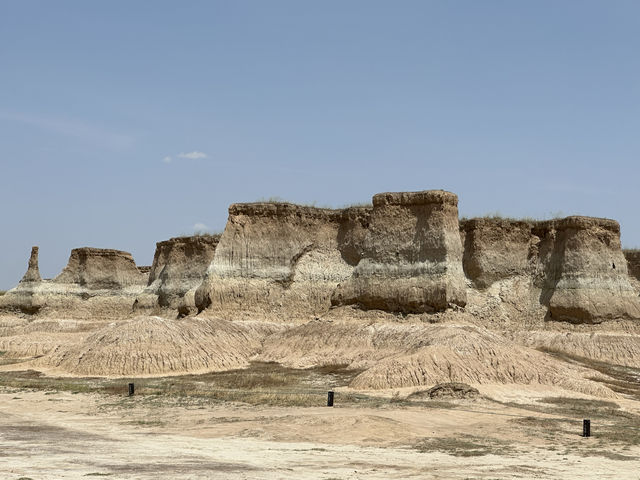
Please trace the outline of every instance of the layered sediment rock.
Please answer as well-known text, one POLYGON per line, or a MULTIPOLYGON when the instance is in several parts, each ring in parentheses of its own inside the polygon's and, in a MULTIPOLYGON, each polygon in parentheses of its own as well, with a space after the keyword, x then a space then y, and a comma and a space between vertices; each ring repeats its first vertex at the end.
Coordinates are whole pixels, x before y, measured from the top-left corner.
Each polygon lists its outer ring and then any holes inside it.
POLYGON ((207 309, 235 318, 277 318, 287 320, 307 319, 325 314, 331 307, 352 306, 361 309, 404 314, 441 312, 452 307, 464 307, 482 323, 507 324, 502 318, 514 319, 523 325, 540 327, 543 319, 591 324, 614 319, 640 319, 639 281, 630 279, 629 272, 639 274, 640 254, 629 252, 626 259, 621 249, 619 224, 613 220, 579 217, 542 221, 526 221, 486 218, 458 221, 457 196, 449 191, 383 193, 373 196, 373 206, 334 210, 279 203, 234 204, 230 207, 227 225, 222 235, 175 238, 157 244, 154 261, 148 272, 136 266, 130 254, 116 250, 85 248, 72 250, 68 265, 53 281, 42 281, 38 269, 38 247, 33 247, 28 270, 17 288, 7 293, 0 304, 32 314, 45 307, 63 311, 131 314, 130 309, 177 309, 182 316, 207 309))
POLYGON ((39 246, 33 246, 31 250, 30 258, 28 264, 28 268, 26 272, 20 282, 22 283, 31 282, 38 282, 43 281, 39 271, 38 257, 39 253, 39 246))
POLYGON ((610 319, 623 318, 640 319, 640 300, 629 280, 626 261, 621 249, 619 224, 614 220, 586 217, 569 217, 554 222, 555 232, 555 247, 546 286, 554 289, 549 301, 549 313, 552 318, 566 321, 592 323, 610 319))
POLYGON ((38 270, 38 248, 32 249, 28 270, 17 287, 0 297, 0 308, 40 314, 37 318, 5 311, 0 317, 0 348, 15 358, 42 356, 22 365, 72 375, 160 375, 242 368, 251 360, 276 361, 296 368, 339 363, 362 371, 350 386, 357 388, 425 387, 442 382, 545 384, 596 395, 615 395, 607 388, 586 378, 593 374, 526 347, 544 348, 597 360, 638 367, 640 319, 639 281, 628 275, 640 276, 640 253, 621 251, 619 225, 612 220, 583 217, 536 221, 487 218, 458 221, 457 196, 443 191, 376 194, 372 206, 333 210, 278 203, 232 204, 223 235, 174 238, 157 244, 152 267, 137 267, 130 254, 121 251, 89 248, 74 249, 64 270, 54 280, 42 280, 38 270), (148 315, 147 307, 164 316, 169 308, 182 316, 206 309, 213 315, 168 320, 148 315), (322 316, 321 320, 294 326, 287 324, 322 316), (274 320, 279 322, 234 322, 243 319, 274 320))
POLYGON ((240 314, 278 316, 291 319, 306 318, 326 312, 329 307, 331 295, 337 284, 350 276, 353 268, 343 257, 339 249, 339 235, 348 236, 341 228, 342 211, 299 206, 283 203, 231 204, 227 225, 221 237, 205 279, 196 292, 195 301, 199 310, 207 308, 214 311, 235 312, 240 314))
POLYGON ((21 311, 28 314, 36 313, 40 308, 38 300, 34 298, 39 286, 42 282, 38 264, 39 246, 33 246, 31 250, 27 271, 19 282, 18 286, 10 290, 0 297, 0 309, 21 311))
POLYGON ((462 250, 458 222, 457 195, 444 191, 425 191, 421 192, 387 193, 375 195, 368 225, 358 249, 360 258, 352 276, 338 287, 331 300, 334 305, 356 304, 363 308, 407 313, 418 312, 441 311, 453 305, 465 306, 466 300, 466 290, 462 262, 462 250))
POLYGON ((517 275, 526 275, 531 273, 530 268, 536 242, 532 233, 532 222, 501 219, 474 218, 461 222, 461 232, 463 236, 464 248, 463 264, 465 273, 474 283, 478 288, 485 288, 497 281, 517 275))
POLYGON ((576 216, 546 221, 524 221, 497 219, 473 219, 463 222, 461 231, 465 246, 464 263, 465 272, 478 288, 486 288, 495 282, 517 276, 527 279, 529 292, 517 299, 522 308, 533 307, 532 300, 548 308, 548 320, 568 321, 574 323, 594 323, 614 319, 640 319, 640 302, 628 275, 627 264, 621 249, 619 224, 613 220, 597 218, 576 216))
POLYGON ((640 250, 624 250, 623 253, 626 259, 629 275, 636 279, 636 280, 640 281, 640 250))
POLYGON ((144 281, 144 276, 138 269, 133 258, 130 253, 118 250, 85 247, 72 250, 67 266, 63 270, 52 282, 59 284, 70 284, 82 286, 89 290, 116 289, 122 289, 134 285, 141 285, 144 281))
POLYGON ((157 243, 153 263, 148 274, 148 286, 139 299, 148 305, 176 309, 182 314, 195 313, 195 302, 194 297, 196 288, 201 284, 213 259, 216 247, 219 241, 220 235, 200 235, 196 236, 174 238, 157 243))
MULTIPOLYGON (((95 316, 105 318, 112 318, 131 314, 135 296, 141 292, 145 285, 145 275, 139 272, 130 253, 117 250, 84 247, 72 250, 68 263, 61 273, 52 280, 24 281, 4 295, 0 303, 0 308, 18 310, 32 315, 44 309, 50 314, 63 314, 70 317, 84 317, 95 316)), ((33 250, 27 275, 33 277, 33 265, 37 260, 37 250, 35 256, 33 250)))

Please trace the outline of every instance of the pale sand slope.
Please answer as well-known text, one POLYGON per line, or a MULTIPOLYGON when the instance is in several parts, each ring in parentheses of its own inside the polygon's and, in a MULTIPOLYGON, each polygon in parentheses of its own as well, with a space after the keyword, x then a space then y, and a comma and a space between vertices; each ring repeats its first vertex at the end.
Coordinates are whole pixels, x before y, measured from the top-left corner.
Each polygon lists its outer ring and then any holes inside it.
POLYGON ((272 324, 264 322, 233 322, 203 317, 189 317, 171 320, 158 317, 141 316, 134 319, 111 323, 83 338, 82 342, 59 346, 30 363, 31 367, 51 373, 93 376, 148 376, 172 374, 199 373, 236 369, 248 366, 249 360, 260 348, 264 337, 284 328, 283 324, 272 324))
POLYGON ((595 372, 569 365, 541 352, 516 344, 493 332, 472 325, 438 324, 357 324, 318 320, 273 334, 265 340, 259 359, 263 361, 274 361, 297 369, 318 365, 343 364, 355 369, 366 369, 350 383, 353 388, 362 390, 428 386, 451 381, 478 384, 500 383, 509 384, 541 384, 559 386, 571 391, 607 397, 617 396, 610 389, 589 379, 595 372))
MULTIPOLYGON (((100 473, 108 478, 139 480, 164 478, 179 479, 387 479, 391 478, 458 479, 534 478, 549 479, 638 479, 638 462, 628 460, 640 455, 640 446, 623 450, 618 446, 606 450, 614 456, 602 456, 597 438, 583 439, 572 431, 555 437, 533 436, 507 416, 480 413, 467 410, 489 411, 514 415, 531 413, 515 408, 486 403, 455 411, 416 407, 367 409, 363 408, 298 408, 254 407, 225 404, 180 405, 169 403, 152 406, 141 397, 129 398, 83 394, 31 392, 5 389, 0 392, 0 478, 13 479, 24 477, 42 480, 91 478, 100 473), (499 445, 492 453, 480 456, 454 456, 438 451, 421 452, 411 447, 421 441, 443 437, 463 438, 469 435, 486 440, 489 445, 499 445), (624 454, 625 462, 614 455, 624 454)), ((558 393, 549 388, 546 394, 558 393)), ((525 388, 520 395, 528 396, 525 388)))
POLYGON ((640 336, 636 334, 630 334, 622 332, 564 332, 532 331, 518 331, 514 332, 505 332, 505 336, 512 337, 515 341, 534 348, 542 348, 554 351, 563 352, 571 355, 619 365, 640 368, 640 336))
POLYGON ((248 366, 251 360, 274 361, 295 368, 344 364, 351 368, 365 370, 352 382, 351 387, 361 390, 425 387, 452 381, 479 384, 539 384, 561 386, 567 390, 606 397, 617 397, 612 390, 591 379, 597 372, 570 365, 551 356, 517 344, 494 332, 472 325, 414 323, 379 323, 314 321, 298 326, 250 321, 234 322, 202 316, 179 319, 142 316, 130 320, 94 325, 94 330, 87 333, 88 323, 71 320, 40 320, 7 328, 11 334, 0 338, 0 349, 7 358, 41 357, 32 360, 3 366, 2 370, 24 370, 30 368, 54 375, 93 376, 158 376, 231 370, 248 366))

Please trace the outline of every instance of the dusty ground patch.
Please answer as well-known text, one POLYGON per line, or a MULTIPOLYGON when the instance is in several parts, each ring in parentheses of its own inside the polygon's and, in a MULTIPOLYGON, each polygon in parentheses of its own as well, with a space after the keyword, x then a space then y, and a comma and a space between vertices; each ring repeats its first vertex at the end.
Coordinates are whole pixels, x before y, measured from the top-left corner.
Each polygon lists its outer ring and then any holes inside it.
MULTIPOLYGON (((142 392, 132 398, 98 389, 89 392, 50 388, 56 380, 48 379, 47 389, 5 386, 0 389, 0 477, 11 479, 107 478, 156 479, 160 476, 181 479, 273 479, 448 478, 636 478, 640 447, 634 438, 619 437, 615 442, 600 427, 606 422, 620 425, 635 420, 635 416, 613 402, 600 400, 560 399, 552 395, 524 404, 504 404, 486 398, 448 402, 412 402, 383 397, 365 404, 339 400, 334 408, 296 404, 258 404, 197 394, 189 390, 200 376, 184 380, 190 387, 181 393, 163 394, 142 392), (593 412, 593 438, 580 438, 580 417, 586 411, 593 412)), ((251 384, 252 388, 263 387, 263 381, 275 387, 291 388, 323 379, 325 374, 310 370, 293 380, 279 377, 272 366, 261 364, 255 368, 271 369, 274 376, 251 384)), ((234 383, 232 377, 214 378, 221 385, 234 383)), ((175 376, 152 381, 179 383, 175 376)), ((31 382, 44 379, 32 374, 31 382)))

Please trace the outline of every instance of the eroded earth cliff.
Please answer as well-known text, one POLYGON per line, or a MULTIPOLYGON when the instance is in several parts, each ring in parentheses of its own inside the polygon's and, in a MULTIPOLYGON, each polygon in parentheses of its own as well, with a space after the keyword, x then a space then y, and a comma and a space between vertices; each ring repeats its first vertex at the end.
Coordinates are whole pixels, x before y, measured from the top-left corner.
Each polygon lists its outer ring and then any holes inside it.
POLYGON ((621 250, 619 223, 610 219, 575 217, 541 221, 482 218, 458 220, 458 196, 446 191, 378 193, 370 206, 328 209, 281 203, 247 203, 231 205, 225 231, 219 236, 180 237, 157 243, 152 267, 137 267, 131 255, 123 251, 88 248, 74 249, 63 272, 52 280, 42 280, 38 268, 38 248, 33 248, 26 273, 18 286, 0 297, 0 349, 10 356, 27 360, 23 367, 74 375, 160 375, 241 368, 253 360, 273 361, 297 368, 338 363, 362 372, 352 381, 352 388, 371 389, 430 386, 441 382, 545 384, 592 395, 615 396, 615 392, 593 380, 594 371, 564 364, 548 351, 640 369, 640 254, 621 250))

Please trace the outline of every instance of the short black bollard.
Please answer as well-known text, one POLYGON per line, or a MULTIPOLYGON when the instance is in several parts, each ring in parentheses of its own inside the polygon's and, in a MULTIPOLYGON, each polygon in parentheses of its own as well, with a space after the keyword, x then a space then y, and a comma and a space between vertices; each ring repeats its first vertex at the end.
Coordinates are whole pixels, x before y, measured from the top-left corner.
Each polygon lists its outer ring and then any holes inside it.
POLYGON ((133 396, 134 394, 134 383, 129 383, 128 386, 128 394, 129 396, 133 396))
POLYGON ((333 391, 329 391, 328 393, 327 402, 327 406, 329 407, 333 407, 334 403, 334 393, 333 391))
POLYGON ((583 422, 583 432, 582 436, 585 437, 589 437, 591 436, 590 427, 590 420, 588 419, 584 419, 583 422))

